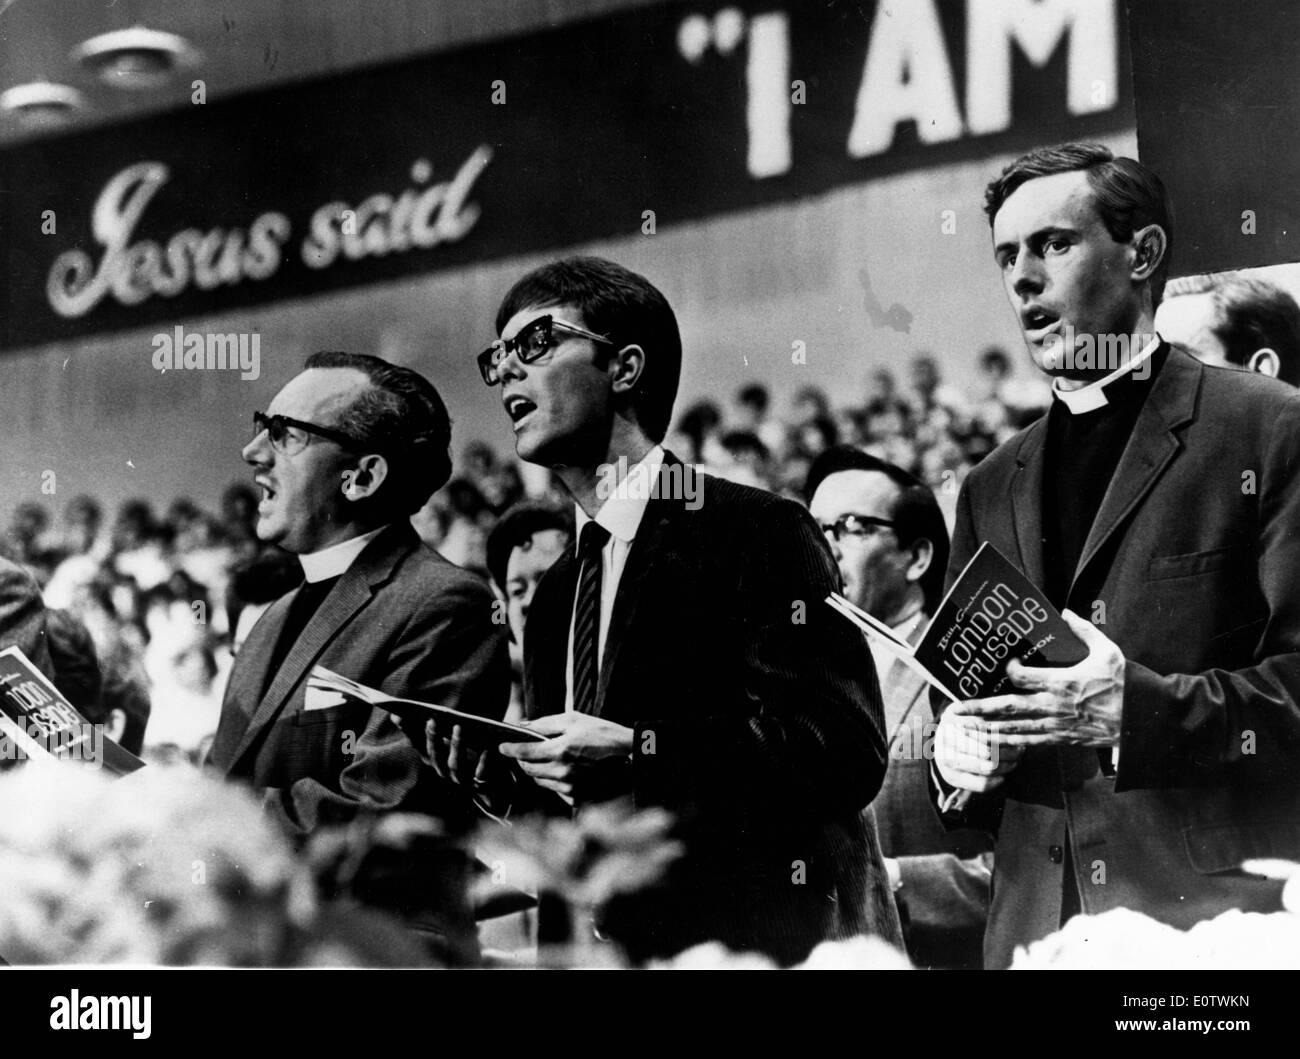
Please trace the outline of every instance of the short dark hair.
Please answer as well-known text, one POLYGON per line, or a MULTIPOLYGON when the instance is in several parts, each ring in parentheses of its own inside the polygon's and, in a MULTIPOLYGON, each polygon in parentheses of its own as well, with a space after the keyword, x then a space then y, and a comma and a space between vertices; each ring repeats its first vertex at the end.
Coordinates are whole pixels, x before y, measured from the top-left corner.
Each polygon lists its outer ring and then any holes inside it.
POLYGON ((576 256, 549 263, 529 273, 513 284, 498 310, 495 323, 498 335, 513 315, 524 309, 568 305, 578 309, 587 327, 621 345, 639 345, 646 353, 644 372, 629 400, 637 422, 650 440, 660 443, 667 432, 680 378, 682 350, 677 319, 663 294, 644 277, 614 262, 595 256, 576 256))
POLYGON ((982 351, 979 357, 979 364, 982 369, 988 370, 995 367, 1004 373, 1009 372, 1011 367, 1009 358, 1005 351, 997 346, 989 346, 982 351))
POLYGON ((489 573, 494 584, 505 594, 509 558, 514 549, 526 543, 537 533, 548 530, 557 530, 565 533, 572 539, 574 528, 573 516, 567 508, 543 501, 521 501, 504 512, 488 534, 486 545, 486 560, 489 573))
POLYGON ((1160 303, 1171 260, 1174 239, 1172 204, 1163 183, 1155 172, 1130 157, 1117 157, 1104 145, 1093 142, 1074 142, 1032 150, 1013 161, 986 187, 984 208, 992 228, 997 213, 1008 198, 1021 186, 1032 179, 1075 171, 1085 173, 1103 224, 1116 242, 1128 242, 1136 230, 1155 223, 1162 228, 1166 238, 1164 257, 1151 279, 1153 307, 1160 303))
POLYGON ((1196 293, 1208 293, 1217 314, 1211 329, 1223 345, 1229 363, 1245 367, 1254 353, 1263 348, 1271 348, 1279 359, 1279 379, 1295 386, 1300 386, 1300 306, 1288 292, 1271 282, 1255 277, 1230 275, 1176 280, 1170 285, 1177 290, 1170 297, 1196 293))
POLYGON ((413 514, 451 477, 451 421, 444 403, 432 383, 413 369, 391 363, 375 356, 338 351, 320 351, 306 358, 305 369, 353 369, 365 374, 370 384, 341 416, 339 422, 330 425, 369 444, 388 460, 393 488, 382 485, 375 499, 401 516, 413 514))
POLYGON ((809 471, 805 488, 805 497, 809 503, 821 483, 833 474, 849 471, 863 471, 883 474, 899 487, 900 493, 891 512, 900 546, 907 550, 919 539, 930 540, 933 550, 932 561, 919 581, 927 614, 933 615, 942 599, 950 548, 949 537, 944 517, 932 490, 908 471, 850 445, 838 445, 824 451, 814 461, 809 471))
POLYGON ((770 397, 767 387, 761 383, 754 382, 742 386, 737 393, 737 398, 738 403, 754 409, 760 414, 765 413, 769 407, 770 397))
POLYGON ((755 432, 743 430, 735 430, 724 434, 720 439, 721 447, 727 451, 733 458, 749 455, 763 462, 768 461, 771 457, 770 451, 755 432))

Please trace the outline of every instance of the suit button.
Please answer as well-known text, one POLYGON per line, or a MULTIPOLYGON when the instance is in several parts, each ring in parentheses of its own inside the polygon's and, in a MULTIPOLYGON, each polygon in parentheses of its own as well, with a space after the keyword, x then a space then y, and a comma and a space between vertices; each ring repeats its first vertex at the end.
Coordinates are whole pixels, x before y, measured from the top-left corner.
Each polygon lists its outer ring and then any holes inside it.
POLYGON ((1049 847, 1049 857, 1052 863, 1057 864, 1062 863, 1064 854, 1062 846, 1057 845, 1053 845, 1049 847))

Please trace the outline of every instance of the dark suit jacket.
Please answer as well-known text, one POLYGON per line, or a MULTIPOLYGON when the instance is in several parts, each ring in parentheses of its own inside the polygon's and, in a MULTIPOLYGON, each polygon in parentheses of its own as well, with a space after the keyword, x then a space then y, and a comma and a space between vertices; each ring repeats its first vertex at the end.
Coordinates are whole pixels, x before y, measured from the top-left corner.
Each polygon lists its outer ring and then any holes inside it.
MULTIPOLYGON (((889 734, 889 764, 882 789, 872 804, 884 856, 898 859, 902 883, 897 899, 909 956, 918 967, 977 969, 982 965, 982 945, 987 920, 992 863, 991 842, 986 833, 975 829, 946 829, 935 815, 928 779, 934 727, 927 682, 901 661, 893 660, 881 679, 886 729, 889 734)), ((917 644, 925 630, 929 616, 924 616, 909 640, 917 644)))
MULTIPOLYGON (((985 964, 1006 967, 1017 947, 1058 929, 1067 831, 1084 912, 1130 907, 1183 929, 1231 908, 1266 912, 1280 907, 1280 883, 1242 874, 1238 867, 1246 858, 1300 856, 1300 392, 1260 375, 1207 367, 1178 350, 1170 352, 1142 409, 1087 541, 1068 596, 1068 607, 1097 624, 1125 652, 1126 681, 1117 775, 1108 778, 1094 749, 1049 749, 1028 751, 995 796, 974 798, 967 816, 999 829, 985 964)), ((1040 419, 1000 447, 970 473, 959 499, 949 580, 988 539, 1043 584, 1042 513, 1045 419, 1040 419)))
POLYGON ((45 624, 46 614, 40 587, 33 576, 23 567, 7 559, 0 558, 0 649, 18 646, 35 666, 52 679, 55 675, 48 648, 45 624))
POLYGON ((424 700, 498 718, 504 714, 509 692, 509 662, 503 626, 492 622, 492 595, 480 578, 458 568, 424 545, 407 523, 392 526, 373 540, 332 588, 275 674, 267 674, 271 656, 297 590, 275 602, 254 626, 233 667, 209 761, 221 773, 263 790, 268 809, 294 832, 305 833, 322 824, 347 820, 361 810, 399 810, 432 813, 457 826, 469 820, 464 797, 424 766, 415 745, 386 712, 353 703, 324 709, 304 711, 306 675, 317 664, 396 696, 424 700))
MULTIPOLYGON (((703 476, 698 510, 664 496, 650 500, 621 577, 601 666, 596 711, 605 718, 636 729, 636 752, 628 779, 637 807, 661 806, 677 816, 688 853, 657 892, 611 914, 604 927, 638 960, 718 938, 734 949, 766 952, 784 963, 800 960, 819 940, 873 930, 897 940, 897 924, 878 853, 861 813, 884 778, 885 748, 877 687, 869 653, 859 634, 822 601, 839 586, 838 570, 819 530, 803 508, 774 494, 703 476)), ((567 639, 578 571, 572 547, 542 579, 530 608, 525 639, 525 706, 530 717, 564 711, 567 639)))

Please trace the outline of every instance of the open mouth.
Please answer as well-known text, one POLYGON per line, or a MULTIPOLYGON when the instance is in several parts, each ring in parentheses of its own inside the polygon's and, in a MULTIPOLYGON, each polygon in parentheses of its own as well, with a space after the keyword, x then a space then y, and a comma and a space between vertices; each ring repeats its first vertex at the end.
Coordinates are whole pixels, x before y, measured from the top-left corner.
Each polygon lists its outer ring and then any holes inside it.
POLYGON ((1024 330, 1028 334, 1043 335, 1061 320, 1058 315, 1039 307, 1034 307, 1021 313, 1024 330))
POLYGON ((517 424, 529 414, 537 408, 536 404, 525 397, 516 394, 506 398, 504 402, 505 409, 513 424, 517 424))
POLYGON ((270 484, 268 480, 261 478, 255 478, 255 484, 261 488, 262 492, 260 503, 266 503, 274 499, 276 495, 276 490, 270 484))

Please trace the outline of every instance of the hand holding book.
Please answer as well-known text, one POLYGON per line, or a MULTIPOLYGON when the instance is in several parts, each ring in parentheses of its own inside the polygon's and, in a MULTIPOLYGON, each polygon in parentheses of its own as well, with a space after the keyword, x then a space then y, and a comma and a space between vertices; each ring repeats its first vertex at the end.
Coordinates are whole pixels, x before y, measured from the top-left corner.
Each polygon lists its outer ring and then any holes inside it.
POLYGON ((1075 665, 1064 668, 1035 667, 1013 660, 1007 665, 1007 676, 1014 692, 959 704, 963 714, 982 720, 991 734, 1005 747, 1058 746, 1117 747, 1120 735, 1126 662, 1120 648, 1090 623, 1067 609, 1062 617, 1089 652, 1075 665))
POLYGON ((1124 658, 1118 647, 1096 628, 1071 612, 1057 613, 1040 590, 989 543, 985 541, 954 582, 915 650, 845 598, 835 595, 828 602, 937 689, 948 701, 935 736, 936 763, 947 782, 965 790, 988 791, 999 785, 1028 746, 1115 746, 1118 742, 1124 682, 1124 658))

